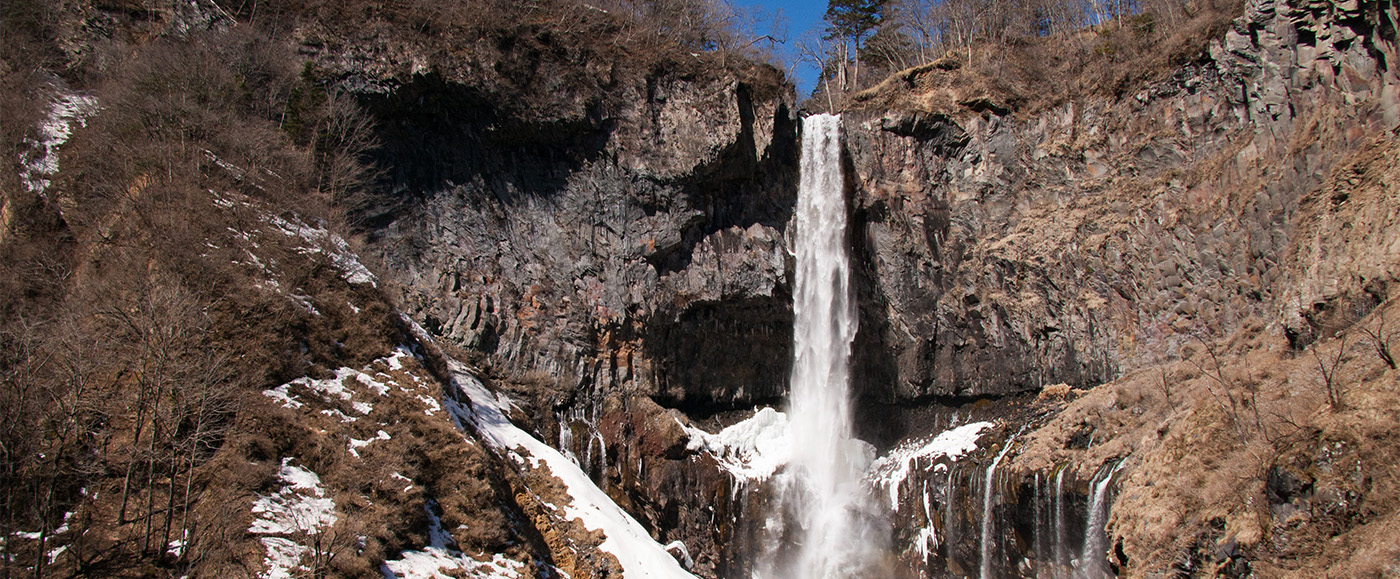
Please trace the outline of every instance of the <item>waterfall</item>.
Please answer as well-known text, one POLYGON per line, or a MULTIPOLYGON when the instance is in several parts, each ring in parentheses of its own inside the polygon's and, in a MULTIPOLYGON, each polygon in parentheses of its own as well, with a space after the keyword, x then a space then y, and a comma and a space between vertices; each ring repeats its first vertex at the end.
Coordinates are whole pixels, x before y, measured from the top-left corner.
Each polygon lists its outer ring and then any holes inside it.
MULTIPOLYGON (((1033 499, 1033 541, 1032 552, 1037 563, 1035 569, 1035 576, 1039 579, 1047 576, 1048 565, 1043 563, 1047 558, 1044 533, 1046 525, 1045 516, 1045 498, 1046 490, 1042 485, 1042 474, 1038 471, 1034 474, 1033 499)), ((1043 482, 1048 485, 1048 478, 1043 482)))
POLYGON ((1067 465, 1060 468, 1056 476, 1054 501, 1055 507, 1055 531, 1056 535, 1054 544, 1056 565, 1053 576, 1057 578, 1061 576, 1062 570, 1069 568, 1069 557, 1065 538, 1066 520, 1063 489, 1064 475, 1067 465))
POLYGON ((991 575, 991 560, 994 547, 992 539, 992 499, 995 488, 995 472, 999 463, 1010 450, 1017 435, 1013 435, 1008 439, 1003 448, 996 456, 986 471, 986 481, 984 490, 982 519, 981 524, 980 557, 980 579, 988 579, 991 575))
POLYGON ((1114 576, 1106 567, 1108 543, 1105 527, 1107 518, 1106 499, 1108 488, 1113 478, 1126 461, 1120 461, 1100 480, 1094 481, 1089 499, 1083 547, 1075 575, 1077 579, 1097 579, 1114 576))
POLYGON ((863 536, 868 534, 861 517, 864 489, 859 476, 871 459, 867 445, 852 438, 848 385, 851 344, 857 326, 849 285, 850 269, 845 245, 846 207, 841 167, 840 116, 818 115, 805 119, 794 245, 796 256, 794 291, 794 357, 789 404, 794 473, 782 499, 801 527, 800 549, 785 575, 796 578, 848 577, 858 573, 873 546, 863 536))

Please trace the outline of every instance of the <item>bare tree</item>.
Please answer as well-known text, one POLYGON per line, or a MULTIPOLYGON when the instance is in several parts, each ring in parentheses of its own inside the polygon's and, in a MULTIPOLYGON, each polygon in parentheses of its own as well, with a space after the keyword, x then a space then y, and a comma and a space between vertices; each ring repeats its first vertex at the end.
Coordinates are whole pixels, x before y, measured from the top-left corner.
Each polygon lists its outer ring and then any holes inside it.
POLYGON ((1213 346, 1209 343, 1199 334, 1192 335, 1198 341, 1208 354, 1214 368, 1213 372, 1209 371, 1192 357, 1188 359, 1201 373, 1209 378, 1221 387, 1219 393, 1207 383, 1208 390, 1234 426, 1242 444, 1247 445, 1248 440, 1240 414, 1240 408, 1241 404, 1234 394, 1232 381, 1225 376, 1221 362, 1213 346))
POLYGON ((1340 410, 1344 408, 1344 403, 1340 384, 1337 379, 1337 371, 1341 367, 1347 348, 1347 334, 1343 333, 1340 338, 1334 355, 1329 357, 1325 360, 1319 350, 1319 342, 1312 345, 1311 352, 1321 373, 1329 404, 1335 409, 1340 410))
POLYGON ((836 53, 835 45, 818 33, 811 32, 798 41, 796 46, 797 56, 795 64, 804 62, 815 66, 818 70, 827 99, 828 109, 832 111, 836 110, 832 87, 830 81, 833 70, 840 66, 838 63, 844 62, 844 55, 836 53))
POLYGON ((1396 369, 1397 365, 1390 349, 1390 341, 1395 338, 1396 333, 1387 333, 1385 325, 1385 317, 1384 304, 1376 308, 1376 326, 1374 330, 1365 325, 1360 326, 1362 332, 1370 338, 1378 356, 1389 368, 1396 369))

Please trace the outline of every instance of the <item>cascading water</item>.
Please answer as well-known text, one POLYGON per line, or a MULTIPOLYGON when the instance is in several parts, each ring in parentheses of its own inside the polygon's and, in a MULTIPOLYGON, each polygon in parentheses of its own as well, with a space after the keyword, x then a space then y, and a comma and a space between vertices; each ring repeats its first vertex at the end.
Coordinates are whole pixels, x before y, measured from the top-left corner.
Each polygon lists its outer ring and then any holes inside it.
POLYGON ((1107 567, 1108 539, 1104 530, 1107 517, 1106 500, 1109 486, 1117 473, 1127 461, 1120 461, 1102 479, 1094 481, 1088 503, 1087 521, 1083 546, 1075 576, 1076 579, 1098 579, 1115 576, 1107 567))
POLYGON ((1064 476, 1067 466, 1060 468, 1056 475, 1055 490, 1055 554, 1055 569, 1054 576, 1058 578, 1061 574, 1060 570, 1069 568, 1070 564, 1066 539, 1066 518, 1064 492, 1064 476))
POLYGON ((804 120, 801 172, 795 234, 794 353, 789 409, 792 449, 791 477, 783 492, 784 509, 796 519, 799 549, 778 574, 792 578, 857 577, 867 558, 877 548, 872 542, 873 531, 863 503, 867 493, 860 476, 873 457, 868 445, 852 438, 849 396, 849 357, 857 323, 849 286, 850 268, 845 244, 846 206, 840 160, 840 116, 816 115, 804 120))
POLYGON ((1010 450, 1018 433, 1007 440, 1003 448, 995 457, 986 472, 986 481, 984 490, 981 528, 979 576, 983 579, 988 579, 992 574, 992 559, 994 546, 993 535, 993 519, 992 515, 993 495, 995 488, 995 474, 997 467, 1000 462, 1010 450))

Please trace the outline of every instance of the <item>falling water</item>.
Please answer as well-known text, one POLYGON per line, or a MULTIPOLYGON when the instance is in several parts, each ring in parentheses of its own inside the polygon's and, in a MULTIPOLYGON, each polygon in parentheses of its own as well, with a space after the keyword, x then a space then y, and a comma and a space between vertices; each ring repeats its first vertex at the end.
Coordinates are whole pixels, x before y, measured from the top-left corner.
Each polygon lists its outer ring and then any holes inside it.
POLYGON ((1076 579, 1097 579, 1113 576, 1106 566, 1106 560, 1108 549, 1105 527, 1107 511, 1106 502, 1107 490, 1114 476, 1126 461, 1121 461, 1100 480, 1094 482, 1090 496, 1083 547, 1075 575, 1076 579))
POLYGON ((1061 570, 1069 568, 1069 557, 1065 538, 1066 520, 1063 486, 1065 470, 1068 466, 1060 468, 1056 476, 1054 501, 1055 507, 1055 541, 1056 563, 1054 576, 1058 578, 1061 574, 1061 570))
POLYGON ((870 460, 864 444, 852 439, 848 389, 850 345, 856 330, 856 319, 849 288, 849 264, 845 246, 846 207, 840 161, 840 116, 816 115, 804 120, 801 171, 795 234, 794 357, 789 408, 791 418, 795 479, 783 499, 796 515, 802 532, 800 552, 786 576, 803 578, 848 577, 859 571, 862 553, 868 550, 859 516, 862 488, 859 475, 870 460))
MULTIPOLYGON (((1045 497, 1046 491, 1043 487, 1042 482, 1048 485, 1048 478, 1043 481, 1041 473, 1037 471, 1034 476, 1034 483, 1033 490, 1034 494, 1033 511, 1034 520, 1033 535, 1033 554, 1038 561, 1045 561, 1047 556, 1044 533, 1046 525, 1045 516, 1045 497)), ((1039 578, 1047 577, 1049 565, 1037 564, 1035 576, 1039 578)))
POLYGON ((992 499, 995 488, 995 472, 999 463, 1010 450, 1015 439, 1015 434, 1008 439, 1003 448, 996 456, 986 472, 986 482, 984 491, 980 549, 980 578, 987 579, 991 576, 991 562, 993 547, 992 530, 992 499))

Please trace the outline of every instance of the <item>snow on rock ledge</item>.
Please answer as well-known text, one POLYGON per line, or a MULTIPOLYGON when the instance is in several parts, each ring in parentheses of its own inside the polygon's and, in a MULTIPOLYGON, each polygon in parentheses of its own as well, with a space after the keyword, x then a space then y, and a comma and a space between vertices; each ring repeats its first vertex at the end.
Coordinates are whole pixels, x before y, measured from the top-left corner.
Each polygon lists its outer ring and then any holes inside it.
POLYGON ((691 438, 686 448, 693 451, 706 450, 740 483, 761 481, 770 477, 791 458, 791 445, 786 414, 765 406, 756 412, 752 417, 728 427, 713 435, 695 427, 685 427, 691 438))
POLYGON ((892 509, 898 510, 900 486, 907 477, 917 460, 923 459, 932 461, 942 457, 954 462, 963 456, 977 449, 977 441, 985 430, 992 428, 993 424, 989 422, 976 422, 957 427, 943 432, 927 443, 912 442, 897 447, 871 465, 868 477, 872 484, 886 489, 889 495, 892 509))
POLYGON ((656 542, 638 522, 619 506, 567 457, 514 425, 508 418, 510 401, 502 395, 492 394, 463 363, 448 359, 453 389, 444 405, 460 428, 473 431, 483 440, 507 456, 520 467, 538 471, 544 468, 563 485, 569 499, 569 504, 549 505, 566 520, 579 519, 589 531, 603 531, 605 538, 598 548, 616 557, 626 578, 694 579, 666 549, 656 542))

